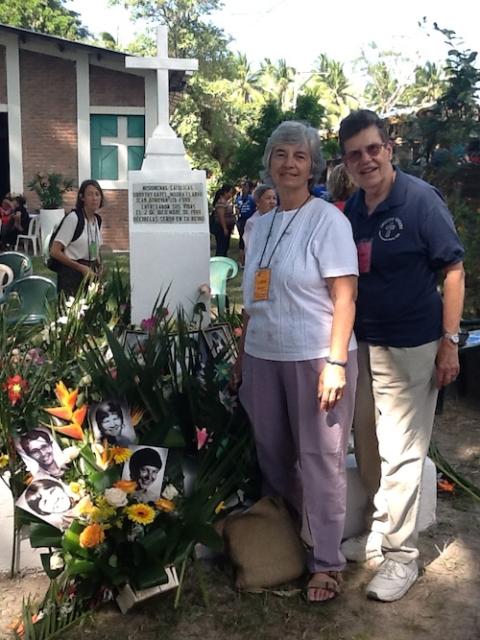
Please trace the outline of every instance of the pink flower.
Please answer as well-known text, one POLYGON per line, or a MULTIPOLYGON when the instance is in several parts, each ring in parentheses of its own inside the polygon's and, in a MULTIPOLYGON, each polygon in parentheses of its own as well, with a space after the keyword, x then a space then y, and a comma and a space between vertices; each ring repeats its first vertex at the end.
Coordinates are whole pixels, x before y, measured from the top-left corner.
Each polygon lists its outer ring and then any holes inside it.
POLYGON ((150 318, 144 319, 141 322, 140 326, 143 331, 147 331, 148 333, 152 333, 155 329, 157 320, 156 320, 155 316, 151 316, 150 318))
POLYGON ((114 381, 117 377, 117 368, 113 367, 114 368, 110 368, 109 371, 111 377, 114 381))
POLYGON ((233 331, 235 337, 241 337, 243 333, 243 331, 242 327, 235 327, 233 331))
POLYGON ((205 427, 201 429, 197 427, 195 427, 196 431, 197 445, 197 449, 199 450, 204 447, 208 439, 209 435, 205 427))

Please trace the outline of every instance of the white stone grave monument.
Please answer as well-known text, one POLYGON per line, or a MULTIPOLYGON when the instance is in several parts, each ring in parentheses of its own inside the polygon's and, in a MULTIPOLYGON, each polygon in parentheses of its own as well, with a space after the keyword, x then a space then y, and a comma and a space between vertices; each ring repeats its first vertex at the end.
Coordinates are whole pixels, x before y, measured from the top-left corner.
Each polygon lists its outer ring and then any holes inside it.
POLYGON ((192 170, 186 157, 183 142, 176 135, 169 124, 169 97, 168 74, 169 69, 192 71, 198 68, 197 60, 174 59, 168 58, 168 32, 166 26, 159 26, 157 34, 157 56, 149 58, 128 57, 125 64, 128 68, 156 69, 157 76, 158 124, 148 142, 141 170, 129 172, 129 229, 130 251, 130 279, 132 291, 132 322, 138 324, 150 316, 157 297, 169 287, 168 306, 172 312, 181 304, 189 317, 198 298, 200 284, 209 282, 210 237, 208 224, 205 171, 192 170))

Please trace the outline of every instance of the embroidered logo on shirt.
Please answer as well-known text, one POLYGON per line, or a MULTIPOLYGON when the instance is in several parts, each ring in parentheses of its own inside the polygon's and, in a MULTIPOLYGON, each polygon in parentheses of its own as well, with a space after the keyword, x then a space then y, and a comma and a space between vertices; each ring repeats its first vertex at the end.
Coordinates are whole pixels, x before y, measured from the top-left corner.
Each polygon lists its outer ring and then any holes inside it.
POLYGON ((402 231, 404 227, 403 223, 400 219, 396 217, 392 217, 385 220, 380 226, 378 234, 381 240, 385 241, 389 241, 396 240, 400 236, 402 231))

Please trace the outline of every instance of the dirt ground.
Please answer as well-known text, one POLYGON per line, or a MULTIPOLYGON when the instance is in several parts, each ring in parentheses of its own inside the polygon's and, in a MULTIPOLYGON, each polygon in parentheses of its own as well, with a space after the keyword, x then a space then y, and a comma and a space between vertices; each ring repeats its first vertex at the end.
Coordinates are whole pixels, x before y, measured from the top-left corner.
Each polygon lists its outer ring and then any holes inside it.
MULTIPOLYGON (((421 535, 421 578, 400 602, 388 604, 366 600, 362 592, 373 571, 363 566, 348 565, 343 595, 327 605, 308 605, 298 591, 293 591, 289 598, 270 592, 240 595, 234 591, 229 568, 207 567, 203 568, 203 581, 208 600, 206 604, 194 575, 188 576, 179 610, 173 611, 173 595, 167 594, 122 617, 114 605, 109 605, 93 617, 59 636, 64 640, 112 639, 119 640, 211 640, 216 639, 243 640, 253 637, 257 640, 415 640, 431 639, 480 640, 480 503, 464 495, 439 494, 437 511, 437 523, 421 535)), ((437 416, 434 438, 440 450, 450 463, 476 484, 480 485, 480 449, 479 408, 465 402, 448 400, 442 415, 437 416)), ((28 575, 10 580, 5 577, 0 580, 0 638, 9 638, 8 624, 20 613, 22 597, 40 595, 46 587, 46 578, 38 575, 28 575)))

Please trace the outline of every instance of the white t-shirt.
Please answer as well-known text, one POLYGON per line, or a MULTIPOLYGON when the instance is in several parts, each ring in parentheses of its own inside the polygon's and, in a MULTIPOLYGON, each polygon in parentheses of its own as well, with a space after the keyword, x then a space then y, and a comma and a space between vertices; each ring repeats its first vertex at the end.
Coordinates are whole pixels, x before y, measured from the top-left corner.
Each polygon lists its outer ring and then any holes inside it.
POLYGON ((247 251, 250 238, 255 222, 262 215, 257 209, 247 220, 244 228, 243 239, 245 247, 245 251, 247 251))
MULTIPOLYGON (((271 274, 269 297, 267 301, 253 302, 255 272, 258 268, 274 216, 274 223, 261 266, 266 267, 277 241, 297 210, 268 213, 255 220, 255 233, 250 237, 243 280, 244 307, 250 317, 245 342, 245 352, 257 358, 280 361, 299 361, 325 357, 329 354, 333 308, 325 278, 358 274, 357 254, 349 221, 337 208, 321 199, 315 197, 300 210, 277 247, 270 262, 271 274)), ((356 349, 356 341, 352 334, 348 350, 356 349)))
POLYGON ((72 240, 77 225, 78 219, 76 212, 72 211, 65 218, 54 240, 61 243, 64 247, 64 252, 66 256, 74 260, 90 260, 88 261, 98 260, 99 256, 99 248, 102 243, 101 232, 95 215, 94 220, 89 223, 85 216, 84 228, 82 234, 73 243, 72 240), (95 249, 92 248, 95 244, 95 249))

